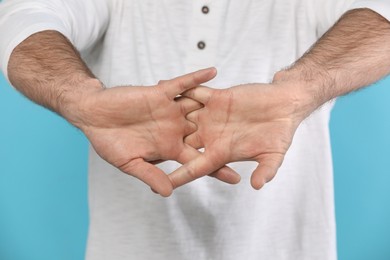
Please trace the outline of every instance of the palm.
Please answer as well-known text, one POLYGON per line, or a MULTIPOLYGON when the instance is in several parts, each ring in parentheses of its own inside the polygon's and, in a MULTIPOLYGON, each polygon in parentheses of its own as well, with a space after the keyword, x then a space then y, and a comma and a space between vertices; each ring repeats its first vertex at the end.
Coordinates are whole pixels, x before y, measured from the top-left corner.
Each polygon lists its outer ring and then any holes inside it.
POLYGON ((285 101, 292 101, 290 96, 285 94, 273 85, 247 84, 223 90, 214 90, 206 88, 200 88, 188 91, 185 95, 201 102, 205 103, 205 107, 189 114, 187 118, 198 125, 198 130, 194 133, 187 137, 185 141, 195 147, 204 147, 205 151, 203 155, 185 165, 171 176, 177 186, 206 174, 213 169, 230 162, 249 160, 258 161, 259 165, 252 176, 252 186, 259 189, 264 183, 272 179, 283 160, 284 156, 290 145, 295 131, 302 117, 296 113, 293 103, 285 101))
POLYGON ((99 119, 94 122, 86 129, 86 133, 95 149, 101 157, 116 166, 122 170, 126 170, 134 159, 142 158, 148 161, 160 160, 164 160, 181 157, 179 153, 185 148, 182 138, 195 130, 195 126, 188 122, 183 115, 182 111, 189 109, 188 102, 173 102, 163 93, 153 88, 147 87, 120 87, 107 90, 95 99, 96 104, 109 104, 99 114, 99 119), (114 100, 114 96, 117 96, 115 105, 109 100, 114 100))
MULTIPOLYGON (((169 196, 173 189, 170 179, 166 174, 153 165, 153 161, 166 160, 174 160, 184 164, 199 155, 199 151, 184 143, 183 138, 196 130, 196 125, 185 118, 186 114, 201 107, 200 103, 187 98, 175 98, 182 92, 209 80, 215 76, 214 70, 203 70, 167 81, 161 82, 156 86, 150 87, 118 87, 102 90, 88 96, 83 102, 83 110, 86 114, 80 127, 84 132, 99 155, 104 159, 124 172, 134 176, 148 184, 154 190, 164 196, 169 196)), ((236 182, 237 178, 231 169, 225 167, 216 173, 216 177, 224 181, 232 183, 236 182)))

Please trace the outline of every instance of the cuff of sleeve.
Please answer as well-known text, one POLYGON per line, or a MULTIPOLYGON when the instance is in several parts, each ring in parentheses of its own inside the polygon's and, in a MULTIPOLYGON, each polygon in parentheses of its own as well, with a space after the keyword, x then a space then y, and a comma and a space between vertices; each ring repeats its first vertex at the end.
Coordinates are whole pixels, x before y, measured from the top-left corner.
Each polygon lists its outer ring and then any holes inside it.
POLYGON ((2 36, 3 38, 0 42, 0 68, 9 83, 8 73, 7 69, 10 56, 15 47, 19 44, 24 40, 33 34, 41 31, 50 30, 54 30, 59 32, 68 37, 68 31, 65 25, 60 22, 55 18, 46 16, 44 21, 42 23, 42 16, 36 22, 28 24, 31 19, 24 19, 20 17, 23 22, 11 23, 13 19, 6 23, 2 23, 0 27, 0 31, 3 31, 2 36), (3 29, 8 28, 5 30, 3 29))
POLYGON ((361 1, 355 1, 355 3, 348 9, 368 8, 376 12, 382 16, 389 21, 390 21, 390 2, 381 0, 363 0, 361 1))

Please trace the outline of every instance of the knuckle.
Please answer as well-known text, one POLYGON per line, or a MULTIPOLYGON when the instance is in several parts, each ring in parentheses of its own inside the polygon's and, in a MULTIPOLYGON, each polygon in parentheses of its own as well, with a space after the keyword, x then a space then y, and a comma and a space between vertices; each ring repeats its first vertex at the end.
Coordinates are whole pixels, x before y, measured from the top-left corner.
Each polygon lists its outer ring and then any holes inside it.
POLYGON ((173 189, 174 189, 180 186, 177 182, 175 178, 170 175, 168 175, 168 177, 171 183, 173 189))
POLYGON ((127 174, 133 175, 137 170, 139 167, 139 162, 135 161, 137 160, 132 160, 130 161, 125 163, 117 166, 118 169, 127 174))
POLYGON ((184 80, 180 80, 179 83, 179 88, 181 92, 181 93, 185 91, 186 89, 187 91, 187 85, 185 81, 184 80))
POLYGON ((187 110, 184 104, 180 104, 179 107, 180 107, 180 111, 182 115, 186 115, 187 114, 187 110))
POLYGON ((186 169, 186 174, 191 178, 189 179, 194 180, 200 178, 202 176, 200 172, 196 171, 197 170, 192 167, 188 166, 186 169))

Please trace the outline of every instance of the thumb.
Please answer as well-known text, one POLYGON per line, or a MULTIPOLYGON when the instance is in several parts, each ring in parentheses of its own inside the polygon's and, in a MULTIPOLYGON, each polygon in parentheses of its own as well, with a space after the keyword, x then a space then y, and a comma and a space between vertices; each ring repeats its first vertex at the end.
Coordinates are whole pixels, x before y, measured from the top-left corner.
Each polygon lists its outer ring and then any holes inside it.
POLYGON ((187 163, 183 165, 170 174, 168 176, 171 182, 174 189, 192 181, 204 176, 215 172, 226 164, 221 162, 220 163, 213 159, 205 152, 187 163))
POLYGON ((167 197, 171 195, 173 191, 173 188, 169 178, 163 171, 150 163, 146 162, 141 158, 137 158, 120 167, 120 169, 124 172, 137 178, 142 181, 146 184, 150 186, 150 188, 164 197, 167 197))
MULTIPOLYGON (((239 174, 234 171, 234 170, 227 166, 222 166, 224 167, 220 168, 216 171, 208 175, 211 177, 213 177, 223 182, 230 184, 235 184, 239 183, 241 178, 239 174)), ((188 146, 184 146, 184 148, 180 155, 176 160, 180 163, 184 164, 201 155, 202 153, 192 147, 190 147, 187 145, 188 146)), ((172 176, 171 179, 172 181, 172 176)))
POLYGON ((259 160, 259 164, 252 174, 251 179, 251 184, 254 189, 258 190, 264 186, 264 184, 272 180, 276 174, 283 161, 284 155, 278 154, 273 154, 265 156, 264 156, 259 160))

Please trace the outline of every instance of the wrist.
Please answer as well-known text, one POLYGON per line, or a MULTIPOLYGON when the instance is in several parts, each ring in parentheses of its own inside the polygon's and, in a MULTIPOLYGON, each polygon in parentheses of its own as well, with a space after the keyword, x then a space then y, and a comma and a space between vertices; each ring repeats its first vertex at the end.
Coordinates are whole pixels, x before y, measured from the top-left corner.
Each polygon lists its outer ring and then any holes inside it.
POLYGON ((314 64, 311 66, 299 64, 291 68, 277 72, 274 76, 272 84, 285 88, 287 92, 289 92, 293 94, 297 104, 298 109, 302 113, 303 117, 306 117, 325 103, 334 98, 335 97, 329 95, 329 90, 332 86, 330 77, 325 71, 315 68, 314 64))
POLYGON ((84 118, 86 115, 86 100, 91 96, 98 92, 104 90, 104 86, 98 79, 94 78, 87 78, 67 83, 73 85, 68 88, 65 87, 58 95, 56 101, 57 109, 56 111, 68 121, 76 127, 81 129, 82 125, 85 120, 84 118), (77 87, 74 86, 77 85, 77 87))

